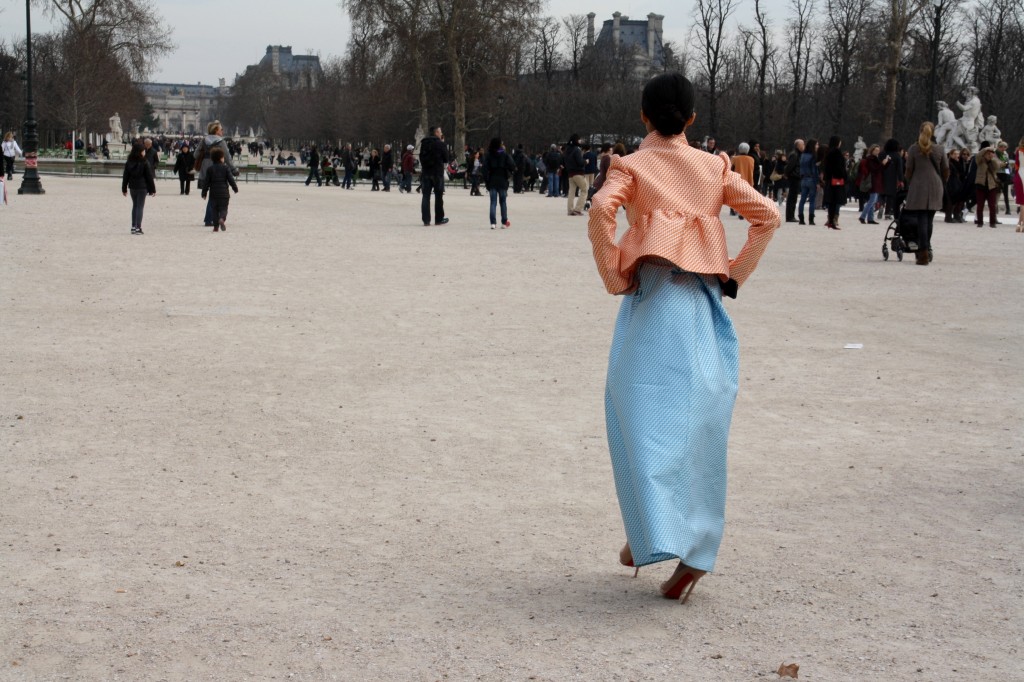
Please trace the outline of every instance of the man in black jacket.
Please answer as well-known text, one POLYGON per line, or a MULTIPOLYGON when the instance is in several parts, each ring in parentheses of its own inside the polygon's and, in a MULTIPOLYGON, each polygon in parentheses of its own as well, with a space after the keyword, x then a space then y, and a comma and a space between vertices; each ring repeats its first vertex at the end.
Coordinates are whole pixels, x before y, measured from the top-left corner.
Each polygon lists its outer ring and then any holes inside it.
POLYGON ((315 178, 318 187, 322 186, 322 179, 320 173, 320 157, 316 146, 314 143, 311 147, 308 160, 308 164, 310 168, 309 174, 305 182, 306 186, 310 185, 310 182, 315 178))
POLYGON ((434 193, 434 218, 436 226, 450 222, 444 215, 443 197, 444 187, 444 172, 449 160, 448 148, 443 141, 443 132, 440 126, 431 126, 430 134, 421 141, 420 153, 422 198, 421 203, 421 212, 424 225, 430 225, 431 221, 430 206, 430 193, 434 193))
POLYGON ((524 177, 526 168, 526 155, 523 148, 523 144, 521 142, 512 153, 512 158, 515 168, 513 176, 513 191, 517 194, 523 192, 524 177))
POLYGON ((805 147, 803 139, 795 139, 794 144, 794 149, 789 153, 784 170, 784 175, 788 184, 785 218, 785 222, 790 223, 797 222, 796 215, 796 207, 800 192, 800 156, 803 152, 805 147))
POLYGON ((156 170, 159 163, 159 153, 153 146, 153 139, 148 137, 144 139, 145 160, 155 175, 156 170))

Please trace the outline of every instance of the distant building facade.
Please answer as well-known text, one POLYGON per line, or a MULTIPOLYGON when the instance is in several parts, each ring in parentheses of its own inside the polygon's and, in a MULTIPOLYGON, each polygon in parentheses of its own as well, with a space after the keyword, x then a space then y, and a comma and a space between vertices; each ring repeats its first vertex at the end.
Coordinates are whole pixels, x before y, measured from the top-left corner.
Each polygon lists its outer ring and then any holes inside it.
POLYGON ((289 89, 296 89, 315 88, 323 78, 323 72, 318 55, 293 55, 291 46, 270 45, 266 49, 266 53, 258 65, 248 67, 247 71, 254 68, 269 69, 279 80, 283 86, 289 89))
POLYGON ((156 132, 173 133, 205 133, 207 123, 219 117, 219 112, 222 98, 230 94, 223 78, 219 80, 219 86, 204 85, 200 83, 194 84, 143 83, 138 84, 144 95, 146 100, 153 108, 153 114, 160 124, 156 132))
POLYGON ((587 15, 588 21, 587 46, 603 52, 608 52, 617 57, 634 59, 634 68, 639 73, 664 70, 666 62, 666 54, 663 41, 663 22, 664 16, 652 13, 648 14, 646 20, 632 20, 618 12, 613 13, 612 18, 603 22, 600 32, 595 36, 595 13, 591 12, 587 15))

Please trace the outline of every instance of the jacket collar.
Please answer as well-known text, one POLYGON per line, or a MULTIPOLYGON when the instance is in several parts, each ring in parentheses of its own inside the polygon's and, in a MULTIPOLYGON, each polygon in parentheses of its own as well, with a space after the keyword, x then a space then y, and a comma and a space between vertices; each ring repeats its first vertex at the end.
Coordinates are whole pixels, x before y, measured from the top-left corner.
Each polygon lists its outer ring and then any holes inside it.
POLYGON ((644 138, 638 149, 671 148, 677 148, 677 147, 690 148, 684 132, 678 135, 667 137, 656 131, 652 131, 644 138))

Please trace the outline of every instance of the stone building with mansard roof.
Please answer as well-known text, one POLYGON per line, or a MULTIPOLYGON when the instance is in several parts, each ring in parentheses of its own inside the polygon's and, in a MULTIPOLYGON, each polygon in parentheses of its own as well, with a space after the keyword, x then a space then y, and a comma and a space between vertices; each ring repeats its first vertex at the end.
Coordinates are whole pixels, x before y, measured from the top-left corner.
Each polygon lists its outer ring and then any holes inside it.
POLYGON ((666 61, 666 53, 663 40, 663 15, 649 13, 645 20, 632 20, 618 12, 613 13, 612 19, 603 21, 600 32, 595 35, 595 13, 591 12, 587 16, 588 21, 587 46, 599 51, 608 52, 617 57, 632 59, 635 63, 635 68, 638 73, 664 70, 666 61))

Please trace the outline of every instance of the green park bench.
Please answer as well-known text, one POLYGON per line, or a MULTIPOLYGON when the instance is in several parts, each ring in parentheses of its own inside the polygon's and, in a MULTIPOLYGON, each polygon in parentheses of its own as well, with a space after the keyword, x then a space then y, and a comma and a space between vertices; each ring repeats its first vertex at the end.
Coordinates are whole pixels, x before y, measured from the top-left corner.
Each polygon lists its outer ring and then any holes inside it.
POLYGON ((74 176, 83 177, 92 177, 93 173, 93 167, 89 164, 87 156, 84 150, 76 150, 74 157, 74 176))

